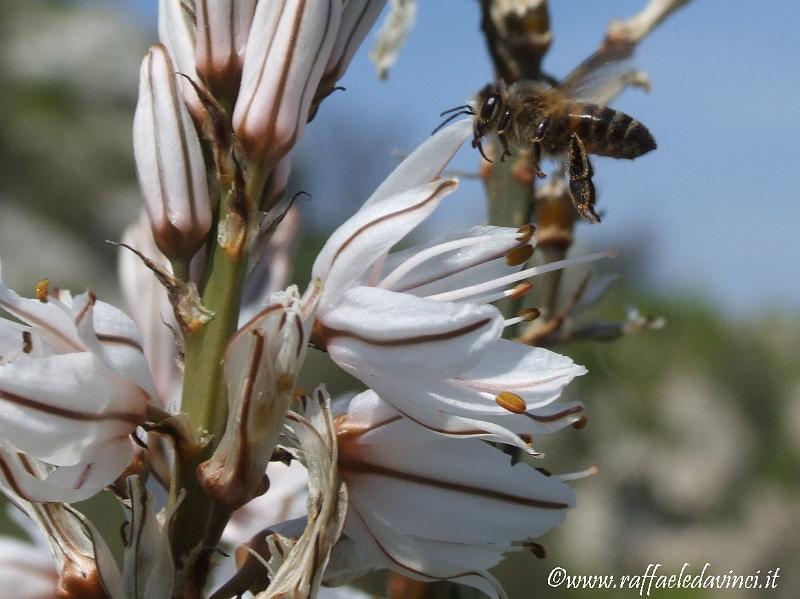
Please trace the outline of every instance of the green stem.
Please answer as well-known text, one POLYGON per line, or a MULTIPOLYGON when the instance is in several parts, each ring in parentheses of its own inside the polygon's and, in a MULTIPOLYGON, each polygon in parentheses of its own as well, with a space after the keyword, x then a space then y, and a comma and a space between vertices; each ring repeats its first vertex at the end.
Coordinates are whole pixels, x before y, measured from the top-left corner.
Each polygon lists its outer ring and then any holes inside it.
MULTIPOLYGON (((214 313, 214 317, 199 330, 186 335, 184 381, 181 410, 206 442, 203 447, 178 455, 171 494, 171 502, 175 503, 182 488, 185 493, 174 518, 172 532, 172 550, 178 564, 187 566, 186 559, 200 544, 214 546, 219 538, 206 538, 205 527, 212 512, 212 501, 205 493, 196 476, 197 466, 211 456, 224 431, 227 415, 227 392, 223 368, 223 359, 229 340, 237 327, 242 289, 246 270, 244 256, 230 255, 220 244, 215 242, 212 257, 209 262, 202 304, 214 313)), ((226 214, 230 199, 230 190, 222 194, 220 214, 226 214)))
MULTIPOLYGON (((488 199, 488 208, 489 224, 508 227, 519 227, 531 222, 534 204, 534 184, 521 181, 514 174, 513 170, 516 157, 504 162, 496 161, 492 164, 488 177, 485 182, 488 199)), ((507 299, 499 301, 495 304, 503 313, 513 317, 522 307, 523 298, 518 300, 507 299)), ((506 329, 504 336, 513 337, 517 334, 518 325, 506 329)))

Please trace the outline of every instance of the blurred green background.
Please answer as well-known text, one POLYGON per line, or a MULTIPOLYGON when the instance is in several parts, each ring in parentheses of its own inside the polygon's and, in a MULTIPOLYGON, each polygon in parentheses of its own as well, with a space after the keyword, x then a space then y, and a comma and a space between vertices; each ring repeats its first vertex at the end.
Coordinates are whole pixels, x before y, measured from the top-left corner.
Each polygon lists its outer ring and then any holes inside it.
MULTIPOLYGON (((668 281, 649 285, 648 229, 665 223, 617 229, 613 243, 621 257, 602 268, 623 275, 607 299, 583 319, 620 320, 628 305, 665 318, 668 326, 605 344, 574 344, 560 348, 591 371, 568 388, 565 399, 581 399, 587 405, 588 426, 580 431, 571 429, 543 442, 548 469, 564 473, 597 465, 600 474, 575 482, 579 502, 563 527, 544 538, 548 559, 517 555, 497 571, 514 598, 631 596, 637 591, 574 591, 548 588, 545 581, 552 567, 563 566, 569 574, 642 574, 649 563, 661 563, 663 573, 677 573, 685 561, 694 575, 709 561, 713 573, 749 574, 782 568, 777 588, 768 597, 797 597, 800 587, 800 316, 797 305, 775 303, 732 312, 718 308, 714 292, 699 286, 672 292, 668 281)), ((90 286, 105 300, 121 302, 115 276, 116 251, 104 241, 119 239, 123 228, 135 218, 140 206, 132 163, 130 134, 139 62, 154 33, 111 3, 0 2, 0 256, 3 260, 3 279, 9 286, 29 295, 36 281, 46 276, 59 286, 80 290, 90 286)), ((366 189, 351 176, 338 176, 302 210, 317 229, 305 229, 298 245, 296 281, 305 281, 312 258, 330 229, 347 217, 366 189), (316 212, 322 201, 328 215, 328 222, 316 212)), ((347 160, 390 145, 400 126, 390 118, 355 128, 346 107, 322 112, 313 127, 347 131, 350 144, 335 167, 343 174, 358 163, 347 160)), ((335 392, 353 387, 320 353, 312 352, 305 375, 308 386, 324 379, 335 392)), ((308 143, 298 155, 289 192, 306 189, 316 165, 333 160, 329 153, 319 156, 308 143)), ((767 596, 765 592, 654 591, 663 597, 767 596)), ((777 257, 760 247, 763 260, 796 263, 800 255, 777 257)), ((425 107, 434 116, 443 106, 425 107)), ((619 175, 609 186, 626 184, 619 175)), ((576 283, 572 273, 565 288, 576 283)))

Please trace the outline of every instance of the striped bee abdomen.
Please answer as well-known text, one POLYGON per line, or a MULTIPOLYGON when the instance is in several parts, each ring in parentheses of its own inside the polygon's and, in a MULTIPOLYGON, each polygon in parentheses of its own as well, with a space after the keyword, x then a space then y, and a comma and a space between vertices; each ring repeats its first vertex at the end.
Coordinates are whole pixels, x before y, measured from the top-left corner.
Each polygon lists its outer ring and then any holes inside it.
POLYGON ((592 154, 620 158, 633 159, 656 148, 656 142, 646 126, 627 114, 601 105, 586 103, 575 103, 568 109, 566 116, 568 130, 578 135, 584 143, 587 151, 592 154))

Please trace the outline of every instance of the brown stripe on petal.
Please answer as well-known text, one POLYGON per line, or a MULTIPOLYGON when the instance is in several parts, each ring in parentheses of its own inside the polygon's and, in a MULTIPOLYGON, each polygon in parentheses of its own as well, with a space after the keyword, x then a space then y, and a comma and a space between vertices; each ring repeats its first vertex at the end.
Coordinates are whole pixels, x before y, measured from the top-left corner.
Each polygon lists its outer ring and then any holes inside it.
POLYGON ((431 194, 418 203, 398 211, 387 214, 362 226, 349 237, 338 249, 331 261, 332 265, 342 252, 360 235, 367 230, 379 224, 383 223, 401 215, 409 213, 424 207, 438 196, 443 189, 450 187, 454 187, 457 183, 453 180, 443 180, 431 194))
POLYGON ((358 340, 373 346, 384 347, 397 347, 453 339, 470 333, 481 328, 492 321, 490 318, 485 318, 478 321, 454 330, 417 336, 394 339, 377 339, 371 338, 349 331, 335 329, 327 326, 318 320, 317 332, 328 342, 334 338, 345 338, 358 340))
POLYGON ((99 342, 102 343, 112 345, 120 345, 130 347, 142 353, 144 348, 135 340, 128 337, 98 333, 96 336, 99 342))
POLYGON ((486 578, 480 571, 467 571, 455 574, 448 577, 442 577, 433 575, 412 567, 398 560, 395 556, 390 553, 372 532, 361 516, 361 519, 365 528, 375 543, 388 560, 399 566, 402 570, 413 573, 424 578, 439 581, 450 581, 469 576, 476 576, 486 580, 486 578))
POLYGON ((561 502, 513 495, 493 490, 447 481, 434 479, 421 475, 392 469, 362 461, 349 460, 345 457, 340 457, 338 465, 341 472, 357 475, 371 475, 399 480, 413 484, 427 486, 452 492, 476 496, 499 502, 541 509, 557 510, 569 508, 568 504, 561 502))
POLYGON ((575 406, 548 416, 538 415, 532 413, 526 412, 526 415, 533 420, 544 423, 554 422, 571 415, 581 413, 585 409, 581 406, 575 406))
MULTIPOLYGON (((297 105, 298 110, 295 119, 294 135, 289 146, 293 145, 296 139, 297 132, 301 125, 301 120, 308 120, 308 114, 302 114, 302 108, 306 101, 307 96, 309 92, 313 95, 316 93, 319 82, 317 81, 314 88, 310 88, 311 78, 310 76, 305 79, 304 87, 297 105)), ((333 2, 329 1, 327 14, 325 18, 325 29, 323 33, 319 38, 319 44, 315 52, 314 58, 311 64, 316 65, 320 62, 321 54, 323 48, 329 35, 331 20, 330 16, 333 9, 333 2)))
POLYGON ((265 340, 263 334, 259 331, 252 331, 254 346, 252 352, 249 366, 246 377, 240 406, 239 433, 237 436, 239 440, 240 454, 243 458, 237 461, 238 469, 244 469, 247 454, 248 434, 248 414, 253 394, 254 387, 261 363, 265 340))
POLYGON ((145 420, 144 416, 130 413, 118 412, 106 412, 99 414, 94 414, 51 405, 31 398, 26 397, 0 389, 0 399, 7 401, 21 407, 34 410, 65 419, 86 422, 97 422, 113 420, 118 420, 137 425, 145 420))
POLYGON ((26 500, 30 500, 19 485, 15 477, 11 468, 4 458, 4 453, 0 451, 0 472, 2 472, 2 477, 6 483, 16 495, 26 500))
POLYGON ((96 296, 90 290, 87 294, 87 300, 84 305, 81 309, 74 317, 74 322, 76 327, 80 327, 85 317, 90 313, 94 306, 96 301, 96 296))

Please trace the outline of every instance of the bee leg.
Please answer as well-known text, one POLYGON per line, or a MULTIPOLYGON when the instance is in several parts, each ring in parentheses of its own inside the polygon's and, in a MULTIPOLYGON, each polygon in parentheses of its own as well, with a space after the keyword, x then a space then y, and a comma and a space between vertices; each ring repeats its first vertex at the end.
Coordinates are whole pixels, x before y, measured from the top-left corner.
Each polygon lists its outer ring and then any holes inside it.
POLYGON ((550 118, 544 118, 539 123, 534 133, 534 137, 531 141, 532 145, 531 160, 531 165, 533 170, 537 177, 541 178, 545 178, 545 174, 542 170, 540 166, 542 155, 542 142, 550 122, 550 118))
POLYGON ((503 133, 498 133, 498 137, 502 147, 501 162, 505 161, 506 156, 510 156, 512 155, 509 149, 507 138, 503 133))
POLYGON ((533 141, 531 149, 531 167, 536 176, 540 178, 545 178, 545 174, 542 170, 540 165, 542 156, 542 149, 541 142, 537 141, 533 141))
POLYGON ((594 209, 596 199, 595 188, 592 181, 593 170, 584 145, 581 139, 574 132, 570 138, 569 147, 566 159, 566 169, 569 180, 570 188, 574 205, 582 217, 590 223, 596 223, 601 221, 594 209))
POLYGON ((511 113, 507 110, 502 115, 497 125, 497 133, 502 147, 501 162, 505 162, 505 157, 512 155, 509 149, 507 138, 505 132, 511 119, 511 113))

